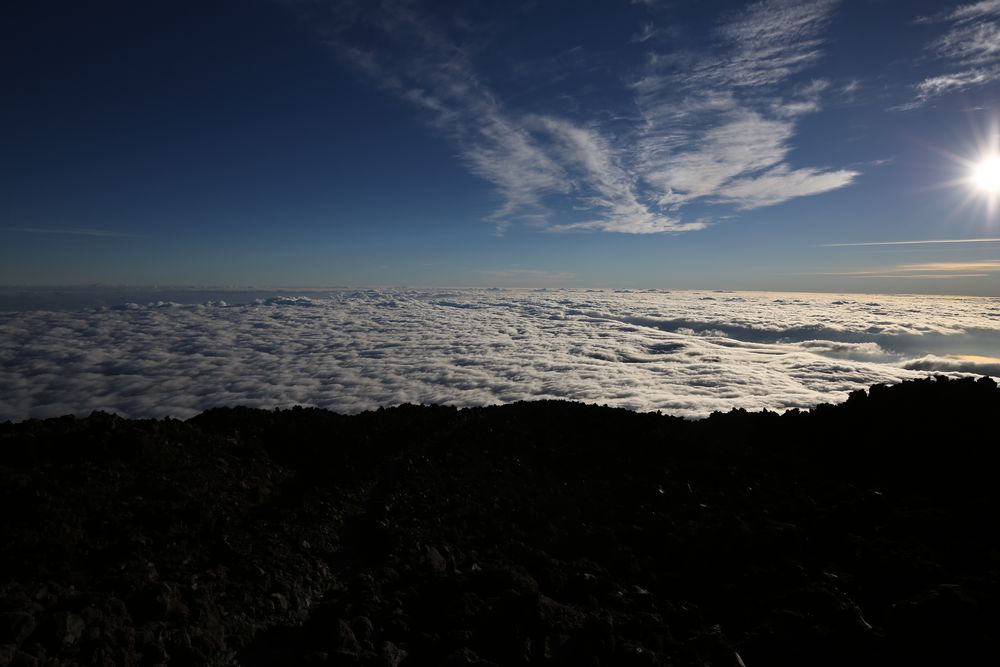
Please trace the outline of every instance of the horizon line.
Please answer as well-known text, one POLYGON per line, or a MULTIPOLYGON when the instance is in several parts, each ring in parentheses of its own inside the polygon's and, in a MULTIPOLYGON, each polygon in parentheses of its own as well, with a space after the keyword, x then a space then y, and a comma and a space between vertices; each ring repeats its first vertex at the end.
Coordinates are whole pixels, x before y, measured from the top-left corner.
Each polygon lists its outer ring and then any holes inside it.
MULTIPOLYGON (((844 289, 821 288, 805 289, 748 288, 744 287, 654 287, 650 286, 540 285, 474 285, 344 284, 304 286, 281 285, 273 286, 134 284, 71 283, 65 284, 0 284, 0 292, 16 290, 32 291, 63 290, 81 290, 164 291, 169 290, 199 292, 274 292, 287 291, 312 292, 358 290, 505 290, 602 291, 672 292, 731 293, 843 295, 871 295, 909 297, 946 297, 1000 299, 1000 293, 966 293, 943 291, 938 292, 861 290, 851 287, 844 289)), ((790 275, 826 275, 855 278, 884 277, 880 276, 849 274, 821 274, 807 273, 790 275)))

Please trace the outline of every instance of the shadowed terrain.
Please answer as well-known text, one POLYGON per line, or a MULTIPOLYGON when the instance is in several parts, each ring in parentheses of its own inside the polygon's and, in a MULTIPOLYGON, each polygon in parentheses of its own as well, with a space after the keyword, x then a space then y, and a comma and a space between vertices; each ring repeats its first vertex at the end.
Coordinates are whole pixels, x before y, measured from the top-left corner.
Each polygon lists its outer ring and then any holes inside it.
POLYGON ((106 414, 0 424, 0 665, 87 664, 401 665, 823 665, 958 664, 993 651, 1000 622, 1000 490, 996 483, 1000 391, 992 380, 936 378, 854 392, 844 404, 782 414, 735 411, 696 421, 569 402, 538 402, 469 409, 408 405, 350 416, 314 409, 283 410, 213 409, 189 420, 131 421, 106 414))

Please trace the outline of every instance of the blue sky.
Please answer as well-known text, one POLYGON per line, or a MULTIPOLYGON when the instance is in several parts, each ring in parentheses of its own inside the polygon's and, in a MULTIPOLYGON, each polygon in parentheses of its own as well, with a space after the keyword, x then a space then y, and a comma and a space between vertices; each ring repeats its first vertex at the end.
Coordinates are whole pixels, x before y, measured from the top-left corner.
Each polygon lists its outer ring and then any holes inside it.
POLYGON ((1000 148, 1000 0, 946 3, 902 0, 717 2, 448 2, 284 0, 149 0, 145 2, 9 2, 0 11, 0 69, 6 100, 0 110, 0 283, 7 285, 84 284, 259 286, 407 285, 580 286, 1000 294, 1000 240, 997 194, 970 181, 976 165, 1000 148))

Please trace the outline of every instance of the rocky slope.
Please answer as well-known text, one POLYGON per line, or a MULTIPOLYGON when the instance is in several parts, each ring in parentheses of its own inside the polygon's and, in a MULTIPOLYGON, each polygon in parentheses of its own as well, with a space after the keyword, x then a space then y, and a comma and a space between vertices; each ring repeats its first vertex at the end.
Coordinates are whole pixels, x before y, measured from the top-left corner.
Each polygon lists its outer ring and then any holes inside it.
POLYGON ((187 421, 127 421, 108 414, 0 424, 0 665, 516 665, 823 665, 956 664, 995 650, 1000 628, 1000 488, 996 483, 1000 391, 993 381, 935 379, 857 392, 844 404, 785 414, 733 412, 696 422, 571 403, 544 402, 475 409, 405 406, 347 417, 311 408, 269 412, 236 408, 212 410, 187 421))

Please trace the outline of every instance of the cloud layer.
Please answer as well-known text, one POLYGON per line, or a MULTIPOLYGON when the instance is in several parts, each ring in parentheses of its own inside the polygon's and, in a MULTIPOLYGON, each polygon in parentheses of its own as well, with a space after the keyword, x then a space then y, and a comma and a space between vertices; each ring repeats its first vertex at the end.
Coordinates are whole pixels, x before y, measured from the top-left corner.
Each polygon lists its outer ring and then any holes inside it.
MULTIPOLYGON (((523 108, 498 94, 476 64, 483 54, 467 45, 481 39, 472 26, 461 24, 466 34, 456 36, 454 26, 418 3, 401 0, 325 3, 314 0, 287 0, 323 30, 326 43, 370 82, 420 109, 431 128, 450 141, 467 168, 493 185, 502 201, 490 217, 501 231, 515 219, 550 231, 591 230, 632 233, 682 232, 702 229, 720 216, 687 211, 690 204, 746 210, 846 187, 857 175, 856 171, 792 165, 790 157, 799 118, 819 110, 826 81, 792 81, 822 57, 823 34, 838 0, 765 0, 749 5, 745 11, 721 17, 702 52, 659 53, 655 43, 660 28, 654 20, 642 22, 632 41, 644 51, 645 63, 633 71, 620 73, 615 105, 562 115, 523 108)), ((587 55, 573 49, 571 68, 580 69, 587 55)))
POLYGON ((132 417, 187 417, 212 406, 237 404, 268 408, 304 404, 351 412, 408 402, 477 405, 557 398, 696 416, 737 407, 780 410, 842 400, 850 390, 940 372, 996 373, 1000 338, 1000 299, 687 292, 468 290, 446 292, 402 291, 333 292, 323 297, 276 297, 245 305, 159 303, 80 311, 35 311, 0 314, 0 420, 110 410, 132 417))

